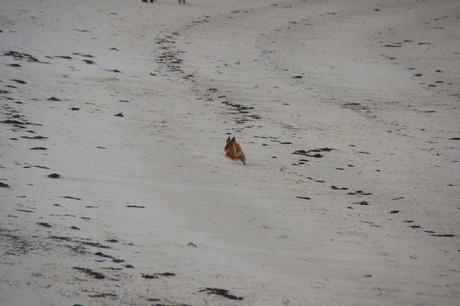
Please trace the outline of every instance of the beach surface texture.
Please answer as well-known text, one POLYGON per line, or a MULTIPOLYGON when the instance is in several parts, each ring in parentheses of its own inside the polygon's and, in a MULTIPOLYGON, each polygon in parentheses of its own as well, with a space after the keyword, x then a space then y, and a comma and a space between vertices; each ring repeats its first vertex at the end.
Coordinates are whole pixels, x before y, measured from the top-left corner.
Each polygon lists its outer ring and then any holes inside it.
POLYGON ((460 2, 456 0, 188 0, 183 5, 174 0, 143 1, 139 0, 0 0, 0 306, 43 305, 234 305, 460 305, 460 2), (246 162, 224 158, 226 138, 235 136, 245 154, 246 162))

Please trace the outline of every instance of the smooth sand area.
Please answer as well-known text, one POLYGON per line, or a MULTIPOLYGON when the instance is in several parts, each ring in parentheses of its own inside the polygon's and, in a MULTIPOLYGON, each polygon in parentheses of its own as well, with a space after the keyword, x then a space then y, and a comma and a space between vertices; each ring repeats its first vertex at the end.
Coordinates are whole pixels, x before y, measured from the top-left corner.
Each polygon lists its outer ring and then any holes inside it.
POLYGON ((0 305, 430 305, 457 305, 460 299, 460 2, 456 0, 285 0, 188 0, 184 6, 172 0, 149 3, 138 0, 22 0, 1 0, 0 13, 0 305), (246 154, 246 165, 225 158, 223 150, 228 136, 235 136, 246 154))

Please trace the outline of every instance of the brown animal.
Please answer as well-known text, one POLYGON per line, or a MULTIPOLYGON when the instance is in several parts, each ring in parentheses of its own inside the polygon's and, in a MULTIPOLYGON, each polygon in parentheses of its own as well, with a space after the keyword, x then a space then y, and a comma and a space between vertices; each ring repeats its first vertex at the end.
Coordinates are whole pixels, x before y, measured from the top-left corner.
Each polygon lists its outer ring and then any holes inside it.
POLYGON ((238 160, 242 161, 245 166, 245 161, 246 159, 241 147, 236 141, 235 137, 230 138, 229 136, 226 141, 226 144, 224 150, 226 158, 227 157, 233 160, 238 160))

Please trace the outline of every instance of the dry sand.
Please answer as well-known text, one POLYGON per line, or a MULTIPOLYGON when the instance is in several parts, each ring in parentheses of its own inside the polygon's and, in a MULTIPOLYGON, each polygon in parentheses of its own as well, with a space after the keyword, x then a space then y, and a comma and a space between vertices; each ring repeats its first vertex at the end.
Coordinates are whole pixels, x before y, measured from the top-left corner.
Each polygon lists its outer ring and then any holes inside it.
POLYGON ((458 305, 460 298, 460 111, 460 3, 456 0, 368 0, 285 0, 190 0, 183 6, 172 0, 159 0, 152 4, 131 0, 28 1, 1 0, 0 11, 0 305, 458 305), (235 135, 246 153, 247 166, 224 158, 223 149, 227 135, 235 135))

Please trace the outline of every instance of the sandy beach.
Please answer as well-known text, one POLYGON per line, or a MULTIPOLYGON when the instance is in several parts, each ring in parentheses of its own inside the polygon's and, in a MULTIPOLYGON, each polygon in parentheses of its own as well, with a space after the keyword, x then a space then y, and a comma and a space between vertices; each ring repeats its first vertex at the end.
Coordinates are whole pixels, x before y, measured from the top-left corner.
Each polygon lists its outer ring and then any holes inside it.
POLYGON ((458 305, 460 298, 460 5, 458 0, 226 0, 189 0, 180 6, 176 0, 159 0, 152 3, 138 0, 0 1, 0 305, 194 305, 458 305), (246 165, 225 158, 223 150, 228 136, 235 136, 246 154, 246 165))

